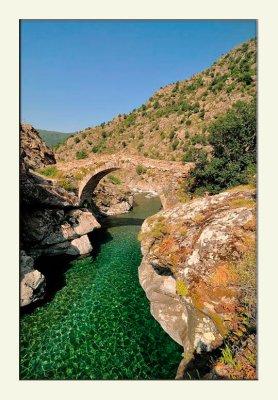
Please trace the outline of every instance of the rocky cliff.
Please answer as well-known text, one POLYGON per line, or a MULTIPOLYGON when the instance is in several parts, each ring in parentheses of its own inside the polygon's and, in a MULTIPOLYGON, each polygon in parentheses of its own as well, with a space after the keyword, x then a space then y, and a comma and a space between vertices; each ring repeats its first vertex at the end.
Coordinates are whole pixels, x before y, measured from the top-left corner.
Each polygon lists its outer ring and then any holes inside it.
POLYGON ((34 169, 43 167, 46 165, 55 164, 56 162, 55 157, 52 151, 45 143, 41 138, 38 132, 31 125, 27 124, 22 124, 20 127, 20 156, 21 160, 25 165, 29 170, 29 168, 34 169))
POLYGON ((38 133, 31 125, 22 125, 20 133, 21 143, 21 170, 20 179, 21 201, 21 258, 20 262, 21 268, 21 306, 27 305, 44 296, 45 278, 40 272, 34 269, 34 260, 40 256, 64 254, 76 255, 88 253, 93 249, 87 234, 100 226, 91 212, 85 209, 78 209, 78 198, 72 193, 35 173, 33 168, 41 168, 55 163, 54 154, 40 138, 38 133))
MULTIPOLYGON (((139 271, 140 282, 150 302, 152 315, 175 341, 184 347, 184 359, 180 366, 177 377, 184 378, 193 359, 199 353, 209 352, 221 346, 224 339, 234 341, 240 347, 244 344, 243 338, 250 341, 248 330, 254 329, 255 314, 255 216, 255 190, 240 188, 224 192, 217 195, 203 198, 160 212, 143 223, 140 236, 143 258, 139 271)), ((212 365, 210 373, 214 377, 221 376, 218 362, 216 370, 212 365)), ((254 366, 249 364, 249 378, 255 376, 254 366)), ((222 368, 222 376, 229 377, 229 373, 222 368)), ((243 371, 239 378, 246 378, 243 371)))

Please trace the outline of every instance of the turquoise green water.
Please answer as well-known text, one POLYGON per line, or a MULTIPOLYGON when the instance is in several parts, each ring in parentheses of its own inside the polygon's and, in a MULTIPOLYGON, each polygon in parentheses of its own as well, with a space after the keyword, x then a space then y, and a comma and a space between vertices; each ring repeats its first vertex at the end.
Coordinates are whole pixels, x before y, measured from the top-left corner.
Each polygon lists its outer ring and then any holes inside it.
POLYGON ((108 218, 106 225, 111 226, 96 233, 93 240, 96 245, 95 253, 87 257, 70 261, 70 268, 65 269, 63 284, 48 303, 21 317, 20 336, 20 364, 21 379, 174 379, 177 368, 181 360, 182 347, 175 343, 163 330, 150 314, 150 306, 138 279, 138 269, 141 259, 140 245, 136 238, 144 218, 157 212, 160 206, 158 198, 148 199, 139 194, 136 198, 138 206, 129 214, 108 218))

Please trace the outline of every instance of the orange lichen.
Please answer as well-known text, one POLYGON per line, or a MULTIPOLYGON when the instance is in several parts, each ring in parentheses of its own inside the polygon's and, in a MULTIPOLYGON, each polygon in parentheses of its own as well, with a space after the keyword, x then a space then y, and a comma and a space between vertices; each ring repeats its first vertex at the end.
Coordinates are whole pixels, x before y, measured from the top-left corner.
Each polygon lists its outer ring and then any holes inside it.
POLYGON ((213 286, 219 286, 226 287, 236 282, 236 277, 235 273, 231 270, 231 266, 227 263, 222 263, 217 266, 215 270, 209 277, 208 282, 213 286))
POLYGON ((256 220, 257 219, 253 218, 251 219, 243 225, 243 228, 247 230, 255 231, 256 229, 256 220))

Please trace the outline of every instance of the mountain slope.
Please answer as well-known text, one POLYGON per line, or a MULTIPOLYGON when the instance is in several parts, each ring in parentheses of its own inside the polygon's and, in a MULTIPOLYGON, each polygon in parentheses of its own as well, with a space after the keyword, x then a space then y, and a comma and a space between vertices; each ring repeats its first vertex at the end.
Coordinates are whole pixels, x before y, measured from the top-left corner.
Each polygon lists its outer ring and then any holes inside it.
POLYGON ((56 145, 63 142, 68 138, 73 135, 75 134, 73 133, 68 133, 56 131, 50 131, 41 129, 37 129, 39 133, 41 138, 50 146, 56 145))
POLYGON ((119 151, 129 154, 137 154, 152 158, 173 160, 194 161, 197 152, 201 149, 210 150, 206 140, 209 124, 218 116, 224 113, 240 100, 250 102, 256 94, 256 39, 251 39, 222 56, 209 69, 197 74, 186 80, 167 85, 153 94, 147 102, 127 115, 119 115, 109 122, 93 128, 89 128, 76 134, 57 149, 57 153, 60 160, 69 160, 73 158, 86 158, 92 153, 114 153, 119 151))

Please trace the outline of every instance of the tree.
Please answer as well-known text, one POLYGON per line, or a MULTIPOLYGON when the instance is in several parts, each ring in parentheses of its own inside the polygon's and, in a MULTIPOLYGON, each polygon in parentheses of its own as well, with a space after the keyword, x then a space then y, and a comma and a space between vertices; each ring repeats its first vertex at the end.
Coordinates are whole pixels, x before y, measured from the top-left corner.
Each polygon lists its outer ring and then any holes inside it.
POLYGON ((203 158, 196 163, 196 168, 189 173, 188 190, 192 193, 200 194, 207 191, 212 194, 219 193, 221 190, 241 184, 246 184, 250 180, 250 176, 255 174, 256 168, 256 102, 254 99, 251 103, 241 102, 236 103, 233 108, 210 125, 209 130, 208 142, 213 148, 213 156, 211 160, 203 158))

